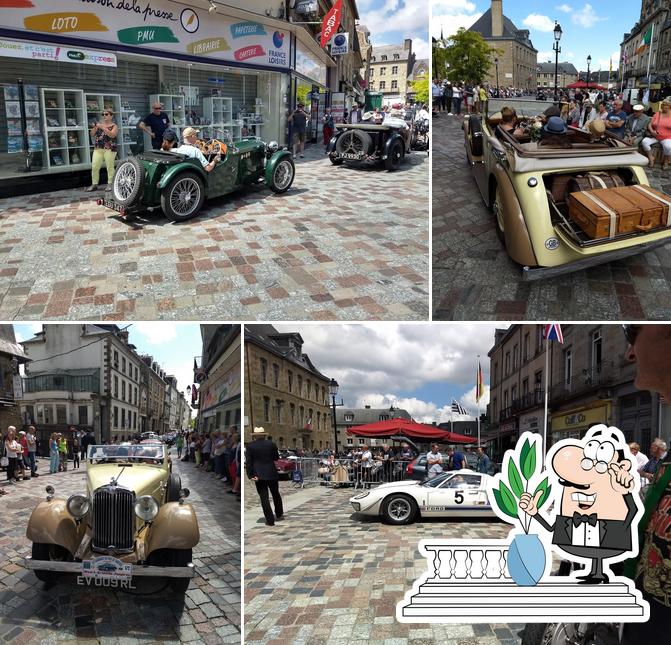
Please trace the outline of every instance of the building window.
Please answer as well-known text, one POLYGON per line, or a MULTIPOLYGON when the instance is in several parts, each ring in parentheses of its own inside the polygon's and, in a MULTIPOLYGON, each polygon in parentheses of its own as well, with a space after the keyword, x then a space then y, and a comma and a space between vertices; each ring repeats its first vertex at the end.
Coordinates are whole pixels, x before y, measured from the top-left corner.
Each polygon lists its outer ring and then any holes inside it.
POLYGON ((348 423, 350 423, 354 421, 354 415, 351 413, 346 413, 344 416, 344 421, 348 423))
POLYGON ((385 89, 386 84, 385 81, 380 81, 379 85, 379 89, 381 90, 385 89))
POLYGON ((392 80, 391 83, 391 89, 396 89, 398 88, 398 84, 396 80, 392 80))
POLYGON ((534 390, 537 396, 537 400, 543 388, 543 374, 542 370, 535 373, 534 378, 534 390))
POLYGON ((295 425, 295 412, 296 412, 295 408, 295 404, 291 403, 290 406, 290 421, 292 426, 295 425))
POLYGON ((498 369, 498 362, 495 362, 493 367, 493 371, 491 376, 492 386, 498 383, 497 379, 498 369))
POLYGON ((303 380, 301 375, 298 375, 297 380, 297 393, 300 398, 302 395, 303 384, 303 380))
POLYGON ((135 387, 135 405, 139 404, 138 403, 138 389, 139 388, 135 387))
POLYGON ((113 366, 116 368, 118 368, 118 352, 115 350, 113 353, 113 366))
POLYGON ((319 402, 319 387, 318 383, 315 383, 314 388, 314 395, 315 401, 319 402))
POLYGON ((380 75, 385 75, 386 73, 386 67, 381 67, 380 70, 380 75))
POLYGON ((511 402, 514 404, 517 399, 517 387, 515 384, 511 389, 511 402))
POLYGON ((523 354, 523 361, 525 362, 530 359, 529 358, 530 340, 530 335, 528 332, 524 335, 523 354))
POLYGON ((126 369, 126 361, 125 357, 122 357, 121 369, 122 373, 124 373, 125 375, 126 369))
POLYGON ((304 424, 304 408, 303 406, 299 406, 298 415, 299 426, 302 428, 304 424))
POLYGON ((267 369, 268 365, 266 360, 262 358, 260 358, 261 380, 263 384, 267 384, 267 369))
POLYGON ((118 406, 114 406, 114 427, 117 428, 119 427, 119 411, 118 406))
POLYGON ((133 411, 133 429, 136 430, 137 428, 137 415, 136 411, 133 411))
POLYGON ((310 409, 308 409, 308 416, 307 416, 305 428, 311 430, 312 430, 313 416, 313 411, 310 407, 310 409))
POLYGON ((263 397, 263 415, 264 421, 269 422, 270 420, 270 401, 269 397, 263 397))
POLYGON ((492 404, 492 419, 496 420, 497 418, 497 400, 498 399, 494 398, 492 404))
POLYGON ((378 418, 380 422, 381 421, 384 421, 389 420, 389 415, 387 414, 380 414, 378 418))
POLYGON ((311 394, 311 382, 308 378, 306 381, 306 394, 305 398, 308 399, 310 398, 311 394))
POLYGON ((279 376, 280 370, 279 365, 273 363, 273 380, 274 386, 275 388, 279 388, 279 376))
POLYGON ((602 339, 601 330, 598 329, 592 333, 591 348, 591 366, 594 373, 598 373, 601 371, 602 357, 602 339))
POLYGON ((382 55, 381 57, 381 61, 387 61, 387 57, 386 55, 382 55))
POLYGON ((125 429, 126 427, 126 410, 125 408, 121 408, 121 427, 125 429))
POLYGON ((328 400, 326 394, 326 389, 323 385, 321 389, 322 395, 322 402, 326 405, 328 404, 328 400))
POLYGON ((504 375, 507 376, 510 372, 510 353, 508 350, 505 355, 505 360, 504 375))
POLYGON ((529 382, 528 378, 524 378, 522 382, 522 396, 526 396, 529 392, 529 382))
POLYGON ((543 336, 543 325, 536 325, 536 355, 542 352, 543 336))
POLYGON ((276 401, 276 422, 279 424, 283 423, 282 414, 283 401, 278 399, 276 401))
POLYGON ((318 430, 322 429, 321 422, 321 412, 319 411, 317 411, 317 418, 316 429, 318 430))
POLYGON ((88 418, 88 406, 78 406, 78 425, 83 426, 89 425, 88 418))
POLYGON ((398 74, 398 66, 392 66, 392 75, 394 75, 398 74))
POLYGON ((288 392, 292 394, 293 388, 293 372, 289 369, 287 373, 288 383, 288 392))
POLYGON ((504 391, 503 406, 504 412, 509 406, 509 393, 507 389, 506 391, 504 391))
POLYGON ((394 54, 393 56, 394 60, 399 60, 400 58, 399 54, 394 54))
POLYGON ((66 411, 66 405, 56 405, 56 423, 61 424, 67 424, 66 411))
POLYGON ((114 397, 117 398, 118 398, 118 378, 115 374, 114 379, 114 397))
POLYGON ((517 370, 518 366, 519 351, 517 350, 519 349, 517 344, 515 344, 513 348, 513 369, 514 373, 517 370))
POLYGON ((564 355, 564 379, 565 387, 570 390, 571 386, 572 376, 572 352, 570 348, 565 350, 564 355))

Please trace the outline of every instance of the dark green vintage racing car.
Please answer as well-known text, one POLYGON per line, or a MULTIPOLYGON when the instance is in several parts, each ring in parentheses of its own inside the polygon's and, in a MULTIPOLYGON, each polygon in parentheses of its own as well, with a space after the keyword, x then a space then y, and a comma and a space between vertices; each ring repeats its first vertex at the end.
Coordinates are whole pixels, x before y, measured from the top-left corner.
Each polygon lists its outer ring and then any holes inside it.
MULTIPOLYGON (((127 159, 120 163, 115 173, 110 198, 106 197, 97 200, 98 204, 111 208, 123 216, 161 209, 171 221, 180 222, 196 216, 202 207, 204 200, 222 196, 243 187, 264 181, 269 188, 277 193, 286 192, 293 184, 295 168, 291 153, 274 142, 266 144, 253 137, 236 141, 221 149, 221 159, 210 172, 206 172, 198 160, 173 151, 149 151, 127 159)), ((208 146, 212 153, 206 156, 210 162, 219 148, 208 146)))

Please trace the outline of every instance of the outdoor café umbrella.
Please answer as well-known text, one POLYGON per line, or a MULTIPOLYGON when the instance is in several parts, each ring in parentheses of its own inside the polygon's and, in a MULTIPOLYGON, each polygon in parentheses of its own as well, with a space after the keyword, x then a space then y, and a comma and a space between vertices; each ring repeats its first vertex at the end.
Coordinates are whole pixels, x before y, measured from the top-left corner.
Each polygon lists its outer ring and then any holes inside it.
POLYGON ((586 89, 603 90, 608 89, 602 86, 595 83, 590 82, 588 87, 587 81, 580 80, 566 86, 569 89, 586 89))
POLYGON ((373 438, 388 438, 394 435, 403 435, 411 438, 435 440, 445 443, 475 443, 476 439, 462 434, 446 431, 431 425, 419 423, 406 419, 391 419, 353 427, 347 430, 347 434, 357 436, 373 438))

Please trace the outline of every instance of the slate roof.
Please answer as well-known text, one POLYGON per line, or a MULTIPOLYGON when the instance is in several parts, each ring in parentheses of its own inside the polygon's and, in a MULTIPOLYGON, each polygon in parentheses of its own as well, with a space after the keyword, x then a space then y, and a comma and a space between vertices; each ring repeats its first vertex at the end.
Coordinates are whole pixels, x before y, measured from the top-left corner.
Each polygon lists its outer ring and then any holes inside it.
MULTIPOLYGON (((389 408, 336 408, 336 421, 338 426, 355 426, 378 422, 381 415, 391 419, 391 413, 389 408), (345 420, 345 415, 352 415, 354 420, 345 420)), ((406 410, 394 408, 393 414, 393 418, 406 419, 411 420, 411 416, 406 410)))
MULTIPOLYGON (((558 74, 576 75, 579 73, 572 63, 561 63, 561 61, 558 65, 558 74)), ((555 68, 554 63, 539 63, 537 67, 537 72, 544 74, 554 74, 555 68)))
POLYGON ((519 30, 509 18, 503 15, 503 35, 495 38, 492 34, 492 12, 491 7, 469 28, 469 31, 475 31, 481 34, 485 39, 502 40, 515 40, 537 52, 530 39, 528 30, 519 30))

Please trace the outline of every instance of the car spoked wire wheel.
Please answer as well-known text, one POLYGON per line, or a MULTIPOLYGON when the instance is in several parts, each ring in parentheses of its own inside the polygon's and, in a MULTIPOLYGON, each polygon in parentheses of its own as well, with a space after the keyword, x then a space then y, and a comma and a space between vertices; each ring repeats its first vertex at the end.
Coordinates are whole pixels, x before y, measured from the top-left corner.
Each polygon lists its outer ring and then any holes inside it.
POLYGON ((295 174, 295 167, 292 159, 288 157, 283 157, 277 164, 272 174, 270 185, 271 190, 277 193, 284 193, 290 188, 293 182, 295 174))
POLYGON ((175 222, 184 221, 193 217, 200 211, 205 198, 204 181, 194 173, 187 172, 179 174, 171 180, 161 193, 161 206, 168 219, 175 222))
POLYGON ((352 155, 364 159, 369 153, 372 142, 370 135, 367 132, 358 130, 348 130, 337 139, 336 146, 336 150, 339 155, 352 155))
POLYGON ((504 212, 502 192, 500 187, 497 183, 495 190, 495 196, 492 204, 492 208, 495 220, 496 231, 499 238, 505 246, 504 212))
POLYGON ((417 505, 412 499, 403 495, 393 495, 385 500, 382 510, 383 515, 388 522, 394 524, 406 524, 412 521, 417 511, 417 505))
POLYGON ((116 202, 124 206, 128 206, 132 204, 139 198, 144 182, 144 167, 140 161, 133 157, 130 157, 119 165, 114 175, 113 184, 113 196, 116 202))

